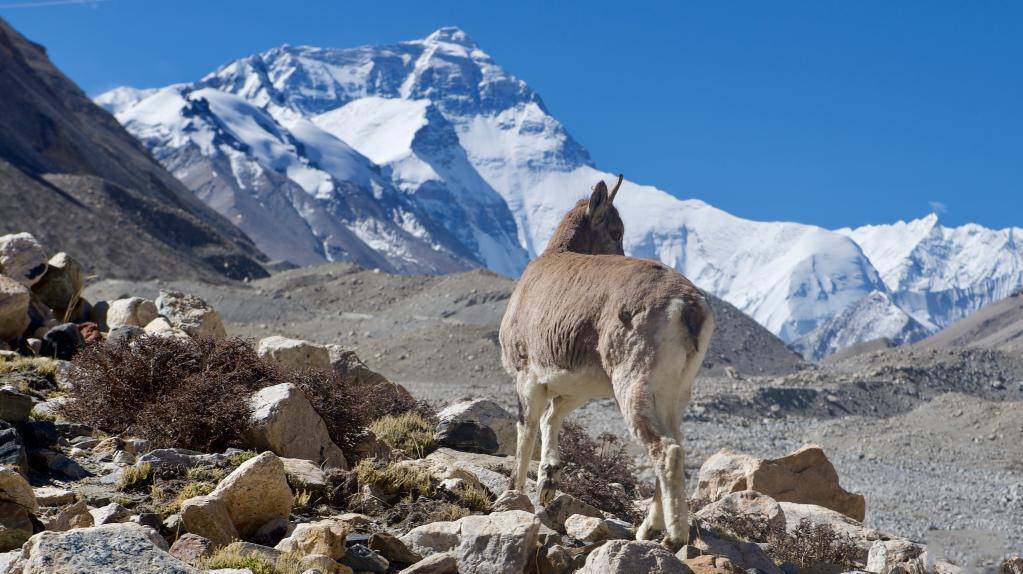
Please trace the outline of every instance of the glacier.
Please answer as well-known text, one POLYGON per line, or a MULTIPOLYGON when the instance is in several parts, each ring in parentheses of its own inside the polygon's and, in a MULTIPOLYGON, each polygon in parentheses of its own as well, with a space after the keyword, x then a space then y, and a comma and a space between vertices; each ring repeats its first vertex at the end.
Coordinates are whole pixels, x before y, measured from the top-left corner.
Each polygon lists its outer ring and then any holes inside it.
MULTIPOLYGON (((542 250, 561 216, 600 179, 611 180, 614 173, 599 169, 531 87, 502 68, 462 30, 446 26, 421 39, 387 45, 337 48, 284 45, 228 63, 193 83, 143 90, 117 88, 96 99, 209 205, 234 220, 269 256, 303 265, 344 258, 386 270, 433 273, 480 265, 513 277, 542 250)), ((728 301, 786 341, 807 345, 807 336, 827 338, 826 349, 877 333, 861 327, 884 315, 890 331, 913 320, 913 337, 936 330, 1023 285, 1023 253, 1018 242, 1020 230, 992 231, 979 226, 944 228, 931 215, 914 222, 836 230, 798 223, 752 221, 734 216, 696 199, 682 199, 657 188, 626 180, 616 202, 626 223, 625 247, 628 255, 655 258, 681 271, 699 286, 728 301)))

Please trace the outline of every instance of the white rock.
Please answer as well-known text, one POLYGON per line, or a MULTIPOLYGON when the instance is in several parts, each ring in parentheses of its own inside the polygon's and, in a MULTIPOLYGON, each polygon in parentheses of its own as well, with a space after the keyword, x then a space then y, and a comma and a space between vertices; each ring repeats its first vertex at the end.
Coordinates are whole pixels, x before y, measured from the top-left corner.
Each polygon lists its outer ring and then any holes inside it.
POLYGON ((23 549, 24 561, 21 574, 123 574, 129 572, 133 574, 200 574, 200 571, 185 564, 165 551, 166 544, 154 530, 132 523, 122 523, 58 532, 45 531, 35 535, 28 541, 23 549))
POLYGON ((0 342, 7 341, 14 341, 20 337, 30 325, 30 321, 28 313, 31 295, 29 289, 11 278, 0 275, 0 342))
POLYGON ((566 519, 564 525, 565 531, 567 535, 578 540, 590 543, 597 542, 611 538, 611 532, 609 527, 602 518, 573 514, 566 519))
POLYGON ((26 287, 31 287, 39 280, 46 271, 48 255, 46 251, 42 246, 31 234, 25 232, 0 236, 0 273, 13 279, 26 287))
POLYGON ((887 541, 876 541, 869 550, 865 570, 877 574, 888 574, 895 565, 907 563, 919 559, 926 549, 907 540, 889 540, 887 541))
POLYGON ((591 552, 582 568, 578 570, 578 574, 628 574, 641 572, 651 574, 692 574, 690 570, 673 554, 655 542, 614 540, 607 542, 591 552))
POLYGON ((468 516, 453 522, 439 522, 423 525, 412 530, 400 539, 411 549, 424 556, 450 552, 456 557, 459 573, 464 574, 499 574, 523 571, 535 547, 540 526, 538 519, 533 515, 523 511, 507 511, 486 515, 468 516))
POLYGON ((169 337, 188 338, 187 333, 174 327, 165 317, 157 317, 144 326, 144 331, 148 334, 158 336, 169 337))
POLYGON ((127 521, 131 514, 128 509, 116 503, 112 503, 99 508, 93 509, 89 511, 93 518, 94 524, 98 526, 109 524, 120 523, 127 521))
POLYGON ((275 518, 289 518, 293 502, 292 492, 288 486, 283 463, 274 453, 265 452, 246 461, 219 483, 209 496, 223 501, 234 525, 243 538, 250 536, 264 524, 275 518))
POLYGON ((331 467, 347 469, 347 463, 341 450, 331 439, 325 423, 299 388, 288 382, 262 389, 252 395, 249 402, 251 411, 251 427, 248 437, 251 443, 258 448, 270 450, 282 457, 310 460, 331 467))
POLYGON ((222 339, 226 337, 226 330, 217 312, 204 300, 194 295, 172 290, 161 290, 160 294, 156 301, 158 312, 166 318, 174 328, 181 330, 191 337, 207 337, 217 339, 222 339))
POLYGON ((138 297, 132 297, 116 300, 110 303, 107 311, 106 322, 109 328, 113 329, 117 327, 128 326, 144 327, 158 317, 158 313, 155 303, 149 300, 138 297))
POLYGON ((287 369, 300 370, 304 369, 321 370, 328 370, 332 367, 328 350, 325 346, 298 339, 292 339, 279 336, 272 336, 261 339, 256 350, 259 356, 271 359, 287 369))

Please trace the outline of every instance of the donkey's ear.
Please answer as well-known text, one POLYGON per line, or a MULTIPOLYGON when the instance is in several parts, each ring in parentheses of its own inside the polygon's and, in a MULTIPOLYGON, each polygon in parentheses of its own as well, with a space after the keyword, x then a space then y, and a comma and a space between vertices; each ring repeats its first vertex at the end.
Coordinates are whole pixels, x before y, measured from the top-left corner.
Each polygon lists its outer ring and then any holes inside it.
POLYGON ((603 181, 599 181, 594 187, 587 207, 587 214, 589 219, 594 222, 599 222, 605 217, 611 205, 607 187, 603 181))

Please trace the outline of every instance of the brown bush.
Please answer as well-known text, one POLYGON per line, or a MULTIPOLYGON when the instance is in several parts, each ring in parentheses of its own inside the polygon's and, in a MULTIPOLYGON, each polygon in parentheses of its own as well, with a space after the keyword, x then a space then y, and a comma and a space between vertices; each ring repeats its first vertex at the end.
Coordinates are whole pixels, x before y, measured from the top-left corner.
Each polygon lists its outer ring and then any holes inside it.
POLYGON ((778 563, 791 562, 804 569, 819 564, 832 564, 847 567, 855 567, 860 559, 862 552, 848 536, 837 531, 830 525, 823 523, 815 523, 808 518, 803 518, 791 532, 773 532, 768 540, 771 556, 778 563))
POLYGON ((380 377, 372 381, 354 377, 342 378, 330 372, 302 371, 283 371, 276 363, 258 356, 249 341, 238 339, 217 340, 142 336, 129 343, 87 345, 74 358, 68 395, 72 400, 61 406, 61 414, 70 420, 84 423, 112 434, 126 433, 148 439, 158 448, 175 447, 211 452, 234 446, 244 446, 243 438, 249 427, 249 396, 258 389, 283 383, 292 383, 301 389, 324 420, 332 439, 346 452, 370 422, 384 415, 425 408, 400 387, 380 377))
POLYGON ((577 424, 565 422, 559 438, 559 452, 565 466, 560 485, 560 489, 598 508, 612 513, 624 520, 635 522, 643 517, 632 501, 638 494, 639 486, 633 459, 628 454, 623 443, 615 435, 604 433, 594 440, 577 424))

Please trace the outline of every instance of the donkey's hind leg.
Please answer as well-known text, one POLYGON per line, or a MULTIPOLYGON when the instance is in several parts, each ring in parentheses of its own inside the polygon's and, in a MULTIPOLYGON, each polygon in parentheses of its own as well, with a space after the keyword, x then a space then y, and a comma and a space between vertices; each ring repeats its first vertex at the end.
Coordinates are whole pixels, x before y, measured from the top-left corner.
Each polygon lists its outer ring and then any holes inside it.
POLYGON ((539 499, 542 505, 548 504, 554 497, 563 468, 558 447, 558 436, 565 418, 573 410, 585 403, 587 399, 583 398, 562 395, 554 398, 542 417, 540 426, 542 443, 538 481, 539 499))
POLYGON ((659 480, 655 479, 655 490, 646 517, 640 526, 637 531, 637 540, 653 540, 665 527, 662 502, 660 491, 659 480))
POLYGON ((527 372, 518 372, 516 385, 519 407, 519 416, 517 424, 516 462, 515 473, 511 476, 510 487, 515 490, 524 491, 530 464, 535 448, 539 424, 547 398, 546 387, 538 383, 535 377, 527 372))

